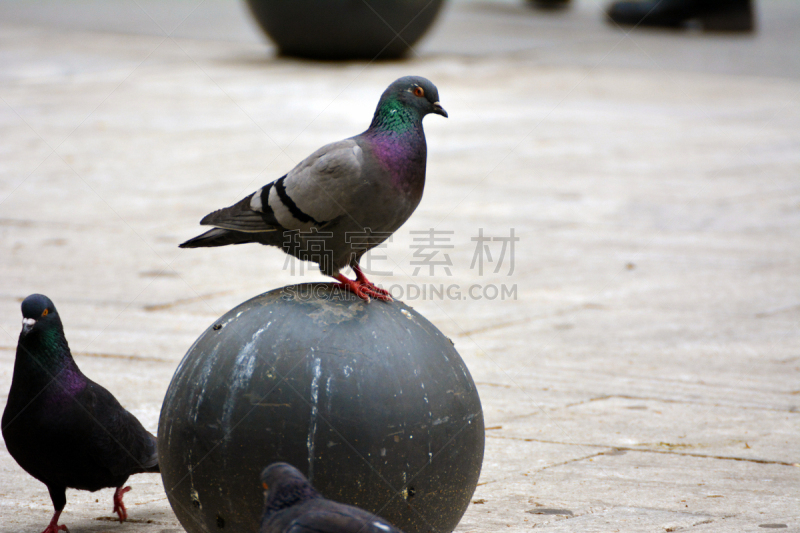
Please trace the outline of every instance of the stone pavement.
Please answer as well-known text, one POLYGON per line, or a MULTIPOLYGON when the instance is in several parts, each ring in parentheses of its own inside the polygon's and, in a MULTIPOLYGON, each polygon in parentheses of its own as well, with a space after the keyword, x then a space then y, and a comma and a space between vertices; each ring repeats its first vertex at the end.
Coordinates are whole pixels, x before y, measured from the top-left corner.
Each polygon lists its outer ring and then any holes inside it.
MULTIPOLYGON (((281 252, 254 246, 179 251, 177 244, 199 232, 199 217, 269 182, 323 143, 363 131, 383 88, 396 77, 414 72, 434 80, 451 119, 426 118, 429 153, 428 182, 423 203, 372 267, 392 273, 376 280, 403 289, 405 299, 453 339, 478 385, 485 411, 487 447, 480 485, 457 531, 757 531, 773 527, 800 529, 800 118, 799 5, 779 0, 759 2, 760 33, 746 37, 658 31, 625 33, 601 21, 598 2, 579 2, 564 14, 543 14, 515 2, 453 2, 409 62, 320 63, 274 58, 236 4, 230 0, 0 3, 0 406, 4 407, 20 324, 19 301, 32 291, 48 294, 59 308, 75 358, 86 373, 109 388, 153 432, 173 370, 195 338, 224 311, 259 293, 293 282, 320 279, 318 273, 292 274, 281 252), (414 272, 411 231, 450 230, 452 269, 414 272), (489 242, 493 262, 471 270, 479 228, 490 237, 518 236, 512 265, 509 255, 495 274, 501 241, 489 242), (430 298, 430 286, 451 286, 459 298, 430 298), (516 288, 516 298, 493 298, 493 287, 516 288), (426 286, 426 298, 412 296, 408 286, 426 286)), ((157 475, 139 475, 130 479, 129 523, 111 523, 111 489, 95 493, 70 491, 62 521, 74 532, 180 532, 157 475)), ((39 533, 53 512, 45 486, 26 475, 0 445, 0 532, 39 533)))

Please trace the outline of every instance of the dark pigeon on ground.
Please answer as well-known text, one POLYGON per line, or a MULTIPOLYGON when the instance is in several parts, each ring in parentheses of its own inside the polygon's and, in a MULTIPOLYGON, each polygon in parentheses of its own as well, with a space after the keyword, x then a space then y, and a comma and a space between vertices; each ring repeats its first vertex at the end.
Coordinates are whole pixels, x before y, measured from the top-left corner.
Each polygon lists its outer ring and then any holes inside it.
POLYGON ((94 491, 104 488, 116 488, 113 498, 114 510, 122 523, 128 516, 122 497, 131 487, 123 487, 129 476, 136 473, 159 472, 156 440, 133 415, 123 408, 111 393, 85 376, 80 370, 72 357, 58 313, 50 298, 35 293, 22 302, 23 328, 19 338, 11 387, 2 420, 2 432, 8 451, 23 469, 47 486, 55 509, 53 518, 43 533, 56 533, 67 528, 57 522, 66 502, 66 487, 94 491))
POLYGON ((380 517, 359 508, 335 502, 325 498, 317 492, 299 470, 286 463, 274 463, 263 470, 261 478, 265 496, 265 503, 259 533, 403 533, 380 517))
POLYGON ((370 282, 360 268, 359 261, 363 253, 387 240, 410 216, 421 200, 425 181, 427 147, 421 120, 430 112, 448 117, 439 102, 438 90, 428 79, 409 75, 393 82, 382 95, 369 128, 359 135, 324 146, 301 162, 287 174, 231 206, 214 212, 203 218, 200 223, 215 228, 182 244, 182 248, 211 247, 254 242, 278 247, 297 258, 318 263, 322 273, 339 281, 342 286, 368 301, 370 297, 391 301, 389 293, 370 282), (357 278, 351 281, 339 272, 349 265, 357 278))

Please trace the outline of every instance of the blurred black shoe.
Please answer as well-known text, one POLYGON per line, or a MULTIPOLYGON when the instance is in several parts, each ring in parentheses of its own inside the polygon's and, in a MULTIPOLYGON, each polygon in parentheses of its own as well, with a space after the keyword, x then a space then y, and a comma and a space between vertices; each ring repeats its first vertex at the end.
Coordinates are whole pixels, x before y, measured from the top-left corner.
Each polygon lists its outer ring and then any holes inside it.
POLYGON ((552 10, 559 10, 568 7, 570 0, 529 0, 530 4, 539 9, 552 10))
POLYGON ((734 31, 749 32, 754 30, 754 19, 751 0, 647 0, 645 1, 617 1, 610 5, 607 11, 608 18, 619 24, 630 25, 672 27, 681 27, 684 23, 695 20, 699 22, 703 29, 711 31, 734 31))

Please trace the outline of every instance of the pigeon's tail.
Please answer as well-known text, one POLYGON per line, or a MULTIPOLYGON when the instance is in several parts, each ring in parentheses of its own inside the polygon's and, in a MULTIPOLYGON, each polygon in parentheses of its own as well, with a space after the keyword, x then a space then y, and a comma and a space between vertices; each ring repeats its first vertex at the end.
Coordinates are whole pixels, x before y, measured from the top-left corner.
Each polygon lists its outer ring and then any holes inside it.
POLYGON ((216 247, 221 246, 254 242, 253 235, 248 233, 218 228, 214 228, 179 245, 180 248, 216 247))
POLYGON ((157 440, 155 436, 147 432, 147 437, 149 437, 150 443, 150 449, 152 453, 147 458, 141 465, 141 473, 160 473, 160 469, 158 461, 157 440))

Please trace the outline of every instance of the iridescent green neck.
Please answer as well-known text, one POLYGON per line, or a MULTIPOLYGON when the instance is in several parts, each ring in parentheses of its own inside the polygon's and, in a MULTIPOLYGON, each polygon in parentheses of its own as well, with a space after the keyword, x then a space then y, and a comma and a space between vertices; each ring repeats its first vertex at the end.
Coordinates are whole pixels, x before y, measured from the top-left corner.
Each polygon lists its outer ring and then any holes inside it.
POLYGON ((416 112, 394 98, 390 98, 381 103, 376 111, 375 115, 369 129, 384 132, 390 132, 398 134, 404 133, 416 127, 420 123, 420 119, 416 112))
POLYGON ((25 351, 25 358, 30 361, 30 367, 52 372, 59 370, 67 364, 70 358, 68 345, 65 338, 57 328, 50 327, 36 333, 33 338, 24 338, 19 347, 25 351))

